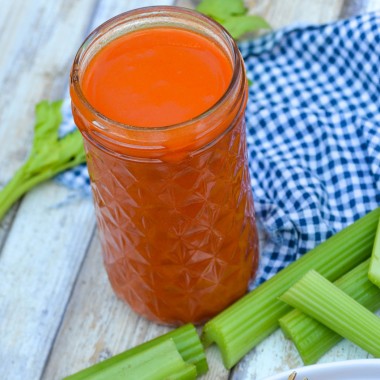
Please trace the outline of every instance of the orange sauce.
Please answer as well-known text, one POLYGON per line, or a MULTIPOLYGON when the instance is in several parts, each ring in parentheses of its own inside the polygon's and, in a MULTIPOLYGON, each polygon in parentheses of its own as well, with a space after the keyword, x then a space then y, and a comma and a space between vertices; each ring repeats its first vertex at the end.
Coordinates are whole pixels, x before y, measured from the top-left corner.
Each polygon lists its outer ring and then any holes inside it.
MULTIPOLYGON (((246 161, 244 109, 245 102, 243 97, 243 107, 238 115, 226 115, 221 125, 226 132, 206 149, 192 151, 191 144, 183 144, 182 128, 176 131, 172 140, 173 148, 180 144, 187 152, 181 159, 148 161, 150 149, 146 151, 143 160, 130 158, 126 147, 125 157, 112 155, 87 139, 85 144, 88 155, 88 163, 107 273, 113 288, 118 296, 129 303, 134 310, 152 320, 172 324, 191 322, 200 323, 210 318, 244 294, 257 265, 257 241, 252 198, 246 161), (233 128, 226 128, 233 118, 233 128)), ((95 55, 85 70, 82 80, 83 93, 92 106, 109 118, 128 125, 150 128, 184 122, 204 113, 217 102, 227 90, 232 76, 232 68, 229 59, 217 45, 197 33, 175 28, 153 28, 127 34, 109 43, 95 55)), ((84 130, 84 119, 79 116, 74 104, 74 114, 79 129, 84 130)), ((213 126, 204 124, 190 126, 203 133, 213 126)))
POLYGON ((232 70, 230 62, 220 48, 203 36, 182 29, 154 28, 127 34, 113 41, 103 48, 90 63, 85 72, 82 84, 84 93, 91 104, 99 111, 111 119, 128 125, 144 127, 154 127, 171 125, 189 120, 201 114, 217 102, 225 92, 231 80, 232 70))

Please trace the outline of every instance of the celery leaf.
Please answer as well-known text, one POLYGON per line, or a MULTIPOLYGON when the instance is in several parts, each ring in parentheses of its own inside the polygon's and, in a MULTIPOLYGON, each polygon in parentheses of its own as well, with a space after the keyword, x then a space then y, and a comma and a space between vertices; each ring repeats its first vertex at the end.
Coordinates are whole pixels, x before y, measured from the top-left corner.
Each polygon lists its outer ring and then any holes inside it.
POLYGON ((228 31, 234 39, 237 39, 246 33, 263 29, 271 29, 270 25, 261 17, 256 15, 247 15, 248 9, 245 8, 243 0, 203 0, 196 8, 199 12, 203 13, 223 25, 228 31))
POLYGON ((203 0, 196 8, 199 12, 203 13, 219 21, 225 20, 234 15, 244 15, 247 11, 242 0, 203 0))
POLYGON ((233 16, 228 18, 227 20, 222 22, 222 24, 229 32, 234 39, 237 39, 246 33, 255 31, 263 29, 271 29, 270 25, 261 17, 256 15, 241 15, 237 16, 233 16))

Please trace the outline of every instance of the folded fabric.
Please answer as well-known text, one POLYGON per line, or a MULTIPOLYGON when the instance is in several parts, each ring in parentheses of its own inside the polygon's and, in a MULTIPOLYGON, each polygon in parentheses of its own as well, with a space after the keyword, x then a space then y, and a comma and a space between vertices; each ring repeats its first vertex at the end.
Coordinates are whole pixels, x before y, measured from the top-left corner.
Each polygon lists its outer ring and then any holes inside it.
MULTIPOLYGON (((239 46, 246 64, 248 77, 254 83, 250 86, 248 104, 246 113, 249 162, 257 219, 263 234, 259 272, 252 287, 268 279, 278 271, 335 233, 376 207, 380 204, 380 13, 371 13, 325 25, 287 28, 252 41, 243 42, 239 46)), ((89 192, 89 181, 87 168, 83 165, 59 176, 59 181, 68 186, 89 192)), ((63 134, 74 128, 68 99, 64 106, 63 134)))

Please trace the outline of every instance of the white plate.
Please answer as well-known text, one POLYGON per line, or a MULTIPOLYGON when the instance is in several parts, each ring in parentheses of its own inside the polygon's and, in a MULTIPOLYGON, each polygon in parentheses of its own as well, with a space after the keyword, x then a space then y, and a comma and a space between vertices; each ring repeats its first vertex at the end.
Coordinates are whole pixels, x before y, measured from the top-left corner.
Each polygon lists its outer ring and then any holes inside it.
POLYGON ((288 378, 293 371, 297 372, 296 380, 302 380, 306 377, 310 380, 380 380, 380 359, 361 359, 359 360, 351 360, 339 362, 319 364, 308 366, 287 371, 264 380, 288 380, 288 378))

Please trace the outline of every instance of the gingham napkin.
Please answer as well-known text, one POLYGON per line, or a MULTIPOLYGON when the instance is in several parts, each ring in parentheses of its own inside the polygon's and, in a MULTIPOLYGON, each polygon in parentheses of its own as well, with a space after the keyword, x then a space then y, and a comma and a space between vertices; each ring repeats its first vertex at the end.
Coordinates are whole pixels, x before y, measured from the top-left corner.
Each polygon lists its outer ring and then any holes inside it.
MULTIPOLYGON (((258 275, 252 287, 264 281, 333 234, 373 209, 380 205, 380 14, 372 13, 322 26, 308 26, 284 29, 256 40, 241 43, 240 48, 246 64, 248 76, 252 81, 246 114, 249 161, 256 212, 259 225, 264 234, 258 275)), ((59 180, 66 185, 89 192, 89 180, 85 165, 60 175, 59 180)), ((63 133, 74 128, 68 100, 65 104, 65 119, 62 127, 63 133)))

